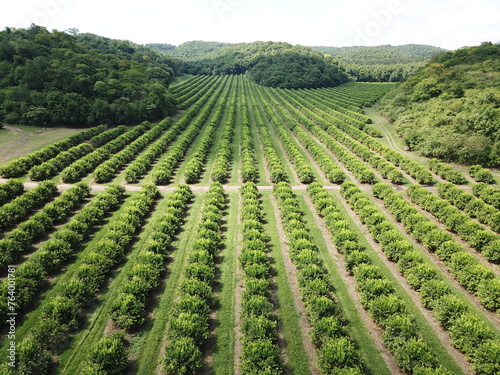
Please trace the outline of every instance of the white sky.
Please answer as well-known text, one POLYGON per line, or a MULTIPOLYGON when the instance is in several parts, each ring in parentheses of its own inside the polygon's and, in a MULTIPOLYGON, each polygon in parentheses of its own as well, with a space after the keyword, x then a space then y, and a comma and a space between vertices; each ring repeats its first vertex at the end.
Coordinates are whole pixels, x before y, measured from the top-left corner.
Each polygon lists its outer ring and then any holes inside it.
POLYGON ((464 46, 477 45, 484 41, 500 42, 500 1, 495 0, 267 0, 82 0, 0 0, 0 29, 7 27, 28 27, 32 22, 58 31, 73 28, 111 38, 130 40, 137 43, 167 43, 177 45, 190 40, 218 41, 223 42, 284 41, 292 44, 334 46, 370 45, 419 43, 454 49, 464 46))

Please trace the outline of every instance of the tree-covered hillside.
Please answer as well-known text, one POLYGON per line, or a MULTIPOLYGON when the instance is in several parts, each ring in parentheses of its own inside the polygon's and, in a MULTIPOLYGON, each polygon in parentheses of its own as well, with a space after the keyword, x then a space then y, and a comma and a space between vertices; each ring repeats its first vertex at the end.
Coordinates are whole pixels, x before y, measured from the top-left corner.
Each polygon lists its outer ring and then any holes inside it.
POLYGON ((313 50, 336 57, 349 63, 363 65, 382 65, 405 64, 414 63, 424 61, 435 55, 447 51, 441 48, 427 45, 411 44, 406 45, 396 46, 387 45, 375 46, 332 47, 312 46, 313 50))
MULTIPOLYGON (((197 41, 190 41, 182 44, 178 46, 174 49, 168 52, 170 55, 177 58, 185 60, 194 60, 206 57, 206 55, 210 53, 215 52, 225 47, 233 45, 234 44, 228 43, 213 42, 197 41)), ((158 46, 154 47, 159 51, 158 46)))
MULTIPOLYGON (((327 70, 337 72, 339 67, 346 72, 350 80, 368 82, 400 82, 405 80, 422 68, 430 57, 445 50, 437 47, 413 44, 398 46, 387 45, 372 47, 311 47, 293 46, 287 43, 263 42, 233 44, 227 43, 196 41, 191 41, 174 48, 168 44, 159 44, 145 45, 157 51, 165 53, 186 62, 185 71, 194 74, 243 74, 259 62, 259 66, 266 66, 266 70, 258 71, 254 68, 251 75, 256 82, 265 85, 274 82, 279 82, 273 87, 313 87, 330 86, 323 73, 323 69, 309 69, 306 55, 311 55, 311 49, 323 55, 329 55, 335 58, 320 61, 318 53, 314 63, 315 67, 322 66, 327 62, 327 70), (278 51, 291 49, 297 54, 288 70, 280 72, 277 68, 269 70, 269 62, 277 63, 277 67, 283 69, 283 62, 280 57, 270 56, 278 51), (288 79, 279 79, 286 73, 296 78, 288 79), (300 86, 300 82, 313 84, 300 86), (272 77, 266 78, 269 73, 272 77)), ((345 78, 343 74, 333 81, 343 82, 345 78)))
POLYGON ((344 71, 330 58, 325 58, 321 53, 314 51, 307 47, 281 42, 262 42, 231 44, 212 42, 192 41, 181 45, 167 54, 184 60, 184 72, 191 74, 206 74, 211 75, 226 74, 243 74, 248 73, 248 77, 255 82, 265 86, 285 88, 303 88, 330 87, 347 82, 348 78, 344 71))
POLYGON ((328 58, 323 58, 312 51, 287 49, 256 58, 256 64, 247 71, 247 75, 249 79, 263 86, 283 88, 306 88, 333 87, 348 82, 348 77, 345 71, 328 58))
POLYGON ((445 51, 444 49, 427 45, 411 44, 406 45, 396 46, 387 45, 364 47, 365 46, 343 47, 311 47, 312 49, 332 56, 336 58, 340 67, 344 68, 353 80, 367 82, 402 82, 419 71, 432 56, 445 51))
POLYGON ((171 113, 175 108, 173 97, 168 91, 168 86, 179 67, 171 58, 127 41, 114 40, 90 34, 77 35, 56 31, 50 32, 44 28, 34 25, 28 29, 6 29, 0 33, 0 122, 40 126, 110 123, 126 124, 162 118, 171 113))
POLYGON ((484 43, 480 46, 463 48, 453 52, 448 52, 435 56, 422 71, 405 82, 397 89, 389 93, 381 104, 381 108, 395 124, 396 129, 410 149, 421 152, 423 155, 466 164, 481 164, 500 167, 500 44, 484 43))

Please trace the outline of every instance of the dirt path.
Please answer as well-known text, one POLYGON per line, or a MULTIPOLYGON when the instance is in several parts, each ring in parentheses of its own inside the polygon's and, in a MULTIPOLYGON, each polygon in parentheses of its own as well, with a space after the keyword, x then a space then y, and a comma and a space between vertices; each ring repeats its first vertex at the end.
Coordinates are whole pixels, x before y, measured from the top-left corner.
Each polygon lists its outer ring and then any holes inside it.
POLYGON ((270 199, 274 212, 274 214, 278 230, 278 234, 281 246, 280 247, 285 266, 285 268, 289 285, 293 293, 294 303, 296 309, 299 315, 300 330, 305 351, 309 359, 309 368, 312 375, 320 375, 319 371, 316 366, 317 360, 315 349, 309 334, 312 330, 311 326, 306 317, 306 311, 303 303, 301 300, 297 277, 297 271, 288 254, 288 249, 287 240, 281 221, 280 213, 276 199, 272 193, 270 199))
MULTIPOLYGON (((122 185, 126 191, 133 192, 141 191, 143 187, 135 185, 130 185, 124 182, 122 185)), ((195 192, 205 192, 209 190, 210 186, 190 185, 190 189, 195 192)), ((105 190, 109 187, 107 185, 94 184, 90 185, 92 191, 96 192, 105 190)), ((177 186, 158 186, 159 191, 164 193, 171 192, 177 189, 177 186)), ((30 190, 35 188, 40 184, 37 182, 26 182, 23 184, 25 189, 30 190)), ((223 185, 224 191, 235 191, 239 190, 241 186, 237 185, 223 185)), ((68 190, 73 186, 73 184, 58 184, 57 187, 60 192, 68 190)), ((299 185, 291 186, 292 190, 298 191, 302 191, 306 190, 308 185, 303 184, 299 185)), ((259 191, 273 191, 273 185, 257 186, 259 191)), ((359 187, 362 191, 372 191, 372 185, 360 184, 359 187)), ((326 185, 324 189, 331 190, 339 190, 342 188, 338 185, 326 185)), ((268 176, 268 172, 267 165, 264 161, 264 165, 266 173, 266 179, 268 176)), ((9 180, 7 179, 0 178, 0 184, 5 183, 9 180)), ((404 191, 407 187, 401 187, 404 191)))
POLYGON ((389 144, 389 147, 401 154, 415 161, 420 162, 426 162, 430 159, 420 156, 419 156, 412 152, 402 149, 395 140, 392 134, 387 130, 386 126, 392 126, 386 118, 379 112, 373 107, 364 108, 366 115, 374 120, 374 125, 377 125, 377 128, 387 140, 389 144))
MULTIPOLYGON (((243 235, 242 230, 238 230, 237 243, 235 250, 236 262, 236 274, 235 301, 234 311, 235 317, 234 333, 235 337, 234 354, 234 375, 241 375, 240 366, 241 362, 242 348, 241 317, 242 311, 242 294, 244 286, 243 275, 242 269, 239 263, 239 259, 242 248, 242 241, 243 235)), ((242 201, 241 197, 238 198, 238 207, 237 220, 239 224, 241 221, 242 201)))
POLYGON ((475 295, 471 292, 467 290, 461 285, 458 282, 444 263, 436 254, 429 251, 422 245, 415 240, 411 235, 407 233, 403 224, 394 219, 392 215, 382 202, 376 198, 372 198, 372 199, 391 221, 394 225, 398 227, 408 240, 413 243, 414 246, 420 249, 452 284, 460 291, 461 291, 468 300, 489 319, 496 329, 500 331, 500 317, 495 313, 485 309, 475 295))
MULTIPOLYGON (((387 130, 387 126, 392 126, 386 118, 379 112, 375 108, 371 107, 372 108, 364 108, 367 115, 373 120, 376 127, 388 141, 389 147, 401 154, 415 161, 428 164, 426 163, 431 159, 426 157, 417 155, 415 152, 407 151, 403 149, 399 146, 395 140, 393 135, 387 130)), ((467 181, 471 183, 477 183, 468 175, 468 167, 456 164, 445 163, 455 169, 465 172, 464 176, 467 181)), ((442 182, 447 182, 446 181, 431 171, 436 179, 442 182)), ((492 173, 498 177, 500 173, 492 170, 492 173)))
MULTIPOLYGON (((252 131, 254 131, 257 136, 258 144, 257 146, 253 145, 255 146, 253 147, 259 147, 260 152, 263 157, 262 160, 264 172, 265 181, 270 184, 271 183, 271 179, 270 174, 267 163, 267 159, 266 159, 264 151, 264 147, 261 140, 260 134, 260 130, 259 130, 257 125, 253 124, 252 125, 252 131)), ((272 190, 272 186, 269 186, 270 190, 272 190)))
POLYGON ((366 226, 362 224, 355 212, 350 207, 343 197, 341 201, 351 219, 362 231, 366 240, 378 257, 390 271, 398 283, 411 298, 415 306, 423 316, 428 324, 433 330, 435 334, 439 339, 443 346, 450 356, 465 374, 475 374, 470 365, 466 357, 460 352, 452 346, 452 341, 449 335, 441 326, 428 309, 422 305, 419 294, 411 288, 404 277, 400 273, 395 263, 389 261, 381 249, 378 243, 374 241, 366 226))
POLYGON ((354 279, 349 273, 346 268, 344 258, 340 253, 332 241, 330 232, 326 227, 322 219, 317 213, 308 194, 304 195, 306 203, 314 218, 317 225, 320 229, 330 255, 335 262, 338 270, 351 297, 354 305, 360 316, 364 325, 368 331, 375 345, 389 370, 393 374, 402 374, 401 370, 390 352, 385 346, 383 342, 383 331, 375 324, 361 304, 361 300, 356 288, 354 279))

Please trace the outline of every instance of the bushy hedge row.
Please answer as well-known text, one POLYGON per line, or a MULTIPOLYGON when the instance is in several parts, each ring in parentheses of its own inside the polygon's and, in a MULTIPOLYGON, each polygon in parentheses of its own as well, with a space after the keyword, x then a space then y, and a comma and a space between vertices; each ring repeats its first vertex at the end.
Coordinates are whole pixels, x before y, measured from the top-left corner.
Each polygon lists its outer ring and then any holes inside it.
POLYGON ((242 374, 283 374, 283 365, 280 355, 280 349, 277 342, 277 321, 273 313, 274 307, 271 301, 271 265, 267 254, 269 250, 265 231, 262 224, 263 218, 263 212, 256 184, 252 182, 246 182, 240 190, 242 197, 242 206, 243 242, 239 261, 243 271, 244 289, 242 300, 242 342, 243 346, 240 369, 242 374))
POLYGON ((273 193, 277 200, 281 215, 281 221, 287 237, 290 256, 298 271, 298 279, 302 300, 306 308, 307 316, 312 328, 312 339, 317 349, 319 370, 324 374, 346 373, 351 374, 362 374, 361 359, 352 342, 348 340, 348 335, 342 321, 340 310, 332 292, 332 287, 328 280, 323 264, 302 217, 303 213, 299 207, 299 203, 289 184, 282 181, 274 186, 273 193))
MULTIPOLYGON (((349 271, 353 273, 356 281, 356 286, 362 297, 362 304, 369 312, 372 317, 384 330, 383 338, 385 344, 393 354, 399 366, 406 372, 419 374, 436 373, 448 374, 430 353, 430 348, 419 338, 420 334, 413 318, 403 300, 395 294, 393 286, 388 279, 384 277, 378 266, 373 264, 364 247, 360 244, 358 235, 351 230, 346 215, 341 212, 332 196, 318 183, 312 183, 308 189, 308 193, 317 212, 323 219, 332 236, 333 242, 346 258, 346 265, 349 271)), ((360 201, 358 205, 361 209, 366 202, 360 201)), ((346 183, 343 186, 343 190, 352 186, 346 183)), ((393 245, 396 249, 398 244, 393 245)))
POLYGON ((232 158, 233 144, 233 140, 236 122, 237 99, 238 97, 237 92, 241 83, 241 77, 236 77, 236 83, 233 83, 236 76, 232 76, 230 85, 233 89, 229 105, 229 112, 228 112, 225 124, 221 130, 222 134, 216 152, 215 159, 211 176, 212 181, 223 183, 228 179, 230 171, 230 166, 232 158))
POLYGON ((178 104, 176 108, 183 109, 189 108, 189 107, 200 99, 205 93, 209 91, 212 85, 221 77, 213 76, 205 80, 196 82, 194 85, 189 85, 189 91, 185 91, 181 96, 176 96, 176 100, 178 104))
POLYGON ((101 183, 110 182, 116 175, 117 171, 134 159, 135 156, 140 152, 149 144, 155 140, 165 131, 169 128, 172 123, 172 119, 168 117, 152 127, 149 122, 143 122, 143 126, 148 130, 138 138, 119 152, 115 154, 109 159, 95 169, 94 174, 96 182, 101 183))
POLYGON ((329 150, 333 152, 338 159, 345 165, 347 169, 353 173, 356 178, 362 183, 374 183, 376 178, 372 170, 368 167, 350 152, 346 150, 343 146, 324 130, 320 126, 316 125, 317 121, 322 122, 326 129, 330 128, 330 125, 323 119, 313 113, 316 123, 312 120, 294 105, 301 105, 292 99, 288 99, 294 103, 293 105, 284 100, 280 103, 285 106, 295 119, 319 139, 322 143, 326 145, 329 150))
POLYGON ((431 159, 428 163, 429 169, 435 173, 442 178, 454 184, 465 184, 467 181, 462 173, 459 171, 446 164, 441 163, 436 159, 431 159))
POLYGON ((274 112, 269 101, 269 97, 265 95, 266 91, 259 87, 257 93, 264 109, 268 121, 276 130, 279 139, 284 148, 289 160, 294 166, 298 177, 301 182, 307 184, 314 181, 314 174, 309 161, 300 151, 299 148, 294 140, 288 133, 278 117, 274 112))
POLYGON ((9 164, 9 165, 0 169, 0 175, 6 178, 19 177, 25 174, 34 166, 53 158, 61 152, 69 149, 89 139, 98 134, 104 132, 107 128, 103 125, 94 127, 81 132, 66 139, 45 147, 35 152, 22 157, 9 164))
POLYGON ((88 185, 80 184, 69 189, 29 219, 21 223, 14 229, 5 235, 0 241, 0 269, 4 269, 7 265, 12 264, 19 259, 22 253, 28 250, 32 245, 43 237, 52 229, 54 225, 61 224, 70 214, 72 210, 80 204, 90 194, 90 188, 88 185))
POLYGON ((438 192, 440 196, 448 201, 471 217, 476 218, 480 222, 488 225, 496 232, 500 233, 500 210, 484 202, 484 201, 465 191, 451 183, 438 184, 438 192))
POLYGON ((121 333, 114 333, 101 339, 92 349, 91 352, 81 366, 79 373, 81 375, 122 375, 126 372, 128 365, 128 357, 126 341, 124 335, 121 333))
POLYGON ((300 143, 308 150, 310 154, 317 163, 319 167, 323 172, 328 180, 333 183, 342 183, 345 179, 345 174, 329 155, 307 132, 302 129, 286 109, 283 105, 283 102, 278 101, 273 94, 276 93, 273 91, 265 90, 266 99, 270 101, 279 114, 281 118, 286 125, 295 135, 300 143))
POLYGON ((118 326, 128 331, 142 325, 146 318, 146 308, 148 295, 159 285, 161 273, 164 269, 164 264, 169 253, 171 244, 175 238, 176 234, 183 223, 183 216, 187 211, 189 201, 193 198, 193 194, 187 185, 181 185, 166 198, 164 213, 158 220, 148 242, 134 261, 134 265, 130 270, 112 309, 112 318, 118 326))
POLYGON ((119 126, 101 133, 95 136, 90 139, 90 144, 95 148, 101 147, 103 145, 115 139, 127 131, 127 127, 124 125, 119 125, 119 126))
MULTIPOLYGON (((309 110, 314 111, 321 111, 321 116, 331 123, 339 123, 352 126, 360 130, 373 137, 381 138, 382 136, 380 132, 371 125, 367 124, 370 120, 365 116, 363 118, 364 121, 357 119, 360 114, 355 115, 352 117, 336 110, 331 105, 331 101, 326 104, 311 96, 306 96, 304 95, 306 91, 302 90, 296 92, 293 98, 303 106, 309 110)), ((291 93, 288 91, 281 90, 286 94, 291 93)))
POLYGON ((373 191, 375 196, 383 200, 384 205, 415 239, 430 251, 435 253, 449 268, 451 273, 463 287, 475 293, 483 305, 489 309, 496 310, 500 308, 500 282, 492 271, 456 242, 451 235, 438 228, 436 224, 422 214, 410 203, 388 185, 384 184, 376 184, 373 191))
POLYGON ((500 263, 500 236, 485 228, 465 215, 458 209, 445 200, 440 198, 419 185, 412 185, 408 188, 407 193, 410 199, 425 210, 433 214, 439 221, 445 225, 447 229, 459 235, 461 239, 483 254, 489 261, 500 263))
POLYGON ((434 180, 431 173, 425 168, 414 161, 384 145, 379 142, 354 126, 334 120, 330 123, 323 118, 323 113, 321 116, 303 106, 298 101, 294 100, 295 96, 292 96, 291 90, 286 97, 288 101, 311 121, 326 129, 332 124, 336 127, 350 136, 355 140, 367 147, 377 152, 387 160, 403 170, 415 179, 418 183, 425 184, 432 184, 434 180))
POLYGON ((189 184, 197 181, 200 177, 203 171, 205 163, 212 148, 218 127, 224 113, 225 106, 230 93, 230 85, 227 84, 219 103, 210 117, 208 123, 201 136, 195 152, 190 156, 184 175, 185 182, 189 184))
POLYGON ((17 223, 30 214, 33 210, 42 206, 58 193, 57 189, 54 183, 50 182, 41 182, 35 189, 27 191, 26 192, 0 207, 0 230, 2 231, 11 226, 17 223))
POLYGON ((476 182, 480 182, 488 184, 492 184, 496 182, 495 181, 492 174, 490 170, 484 168, 480 165, 472 165, 469 169, 469 174, 476 182))
POLYGON ((125 180, 129 183, 133 183, 138 182, 141 177, 149 170, 154 162, 160 155, 164 153, 168 146, 187 126, 191 120, 193 118, 197 115, 206 103, 212 96, 217 86, 213 86, 210 91, 205 94, 199 101, 189 108, 183 116, 163 135, 133 161, 125 170, 125 180))
POLYGON ((0 206, 12 199, 20 195, 24 192, 24 187, 22 182, 18 180, 14 179, 10 179, 4 184, 0 184, 0 206))
POLYGON ((113 140, 98 148, 96 150, 73 163, 64 169, 61 173, 61 177, 64 182, 71 183, 78 181, 86 174, 92 171, 105 160, 122 149, 131 142, 139 137, 147 130, 147 126, 143 125, 139 125, 129 131, 124 133, 113 140))
POLYGON ((257 162, 254 155, 255 153, 252 128, 250 120, 250 113, 246 98, 248 94, 247 90, 249 85, 244 81, 240 97, 241 119, 241 170, 242 180, 245 182, 255 182, 258 180, 259 174, 257 166, 257 162))
POLYGON ((500 189, 495 188, 491 187, 484 183, 479 183, 474 185, 472 191, 475 196, 478 197, 488 204, 489 204, 500 210, 500 189))
POLYGON ((84 256, 71 279, 59 285, 56 294, 42 305, 42 313, 37 325, 24 340, 17 345, 18 356, 16 366, 27 368, 26 373, 35 373, 44 374, 49 372, 47 367, 34 366, 24 354, 26 350, 31 350, 35 348, 37 353, 47 353, 51 356, 55 355, 58 348, 67 341, 69 332, 79 327, 84 320, 84 312, 96 298, 97 293, 108 277, 112 269, 124 259, 125 252, 146 215, 150 212, 159 193, 157 187, 153 185, 145 185, 142 191, 132 197, 130 202, 126 206, 123 213, 107 226, 105 234, 96 244, 94 248, 84 256))
MULTIPOLYGON (((340 113, 346 116, 344 118, 347 122, 354 118, 364 124, 370 124, 372 121, 372 119, 362 113, 362 109, 348 104, 342 103, 340 97, 335 97, 329 96, 326 90, 318 91, 320 90, 302 90, 298 92, 299 95, 309 101, 313 101, 315 103, 319 103, 323 104, 322 110, 328 109, 332 114, 340 113)), ((342 98, 347 98, 347 95, 342 98)))
POLYGON ((377 179, 374 173, 366 164, 356 157, 349 151, 339 143, 332 138, 324 131, 318 127, 314 127, 309 129, 319 140, 327 146, 329 150, 333 152, 340 162, 344 164, 347 169, 352 172, 356 179, 361 183, 374 184, 377 180, 377 179))
POLYGON ((34 181, 46 180, 54 176, 66 167, 82 157, 90 153, 94 150, 87 142, 73 147, 67 151, 63 151, 54 158, 33 167, 29 170, 29 178, 34 181))
MULTIPOLYGON (((123 201, 125 189, 121 186, 113 185, 104 191, 100 193, 76 214, 72 217, 70 221, 59 229, 30 256, 16 271, 16 311, 20 312, 25 310, 33 303, 35 295, 45 284, 46 277, 50 274, 56 272, 87 239, 97 225, 102 222, 106 215, 123 201)), ((0 313, 7 313, 7 283, 0 283, 0 313)))
MULTIPOLYGON (((336 164, 331 156, 304 130, 299 126, 289 126, 293 123, 291 121, 287 123, 290 129, 293 131, 297 138, 309 152, 323 172, 328 180, 332 183, 339 184, 345 181, 346 176, 342 169, 336 164)), ((282 118, 285 118, 290 115, 284 111, 282 107, 276 107, 281 114, 282 118)))
POLYGON ((202 81, 207 80, 211 78, 211 76, 205 75, 195 75, 179 83, 174 86, 170 85, 169 89, 177 100, 178 100, 179 96, 183 95, 192 89, 193 86, 196 85, 202 81))
MULTIPOLYGON (((296 119, 320 139, 323 143, 330 144, 329 148, 333 150, 337 150, 343 158, 348 165, 351 165, 352 171, 358 179, 364 179, 360 182, 374 183, 375 176, 368 178, 370 175, 369 169, 365 167, 365 171, 361 173, 362 169, 360 162, 355 163, 353 155, 349 158, 343 154, 341 147, 337 146, 330 140, 327 141, 329 135, 337 141, 345 146, 364 161, 379 171, 383 178, 390 180, 393 183, 399 184, 405 182, 402 173, 393 165, 380 157, 367 147, 353 139, 344 132, 333 126, 319 116, 315 115, 309 118, 301 112, 289 102, 285 100, 286 95, 284 93, 281 103, 293 114, 296 119), (316 123, 312 120, 316 120, 316 123)), ((288 97, 291 102, 293 98, 288 97)))
POLYGON ((221 234, 222 217, 226 208, 226 195, 221 184, 215 181, 211 186, 205 197, 205 205, 203 209, 197 237, 189 254, 188 263, 184 270, 184 277, 180 286, 179 296, 171 318, 166 340, 167 341, 165 353, 162 359, 162 366, 165 373, 179 375, 193 374, 203 366, 201 349, 210 335, 209 326, 210 313, 214 300, 212 287, 215 276, 215 258, 220 250, 222 241, 221 234))
MULTIPOLYGON (((495 374, 486 369, 499 365, 496 358, 500 355, 500 342, 491 330, 450 288, 437 268, 420 253, 395 229, 394 225, 387 221, 373 202, 354 185, 350 184, 343 187, 341 192, 369 229, 376 240, 380 243, 383 250, 390 260, 397 262, 398 268, 412 287, 419 292, 423 305, 432 311, 435 317, 445 330, 449 332, 453 346, 462 352, 472 363, 475 370, 482 374, 495 374), (498 351, 488 358, 484 357, 491 345, 498 346, 498 351)), ((397 207, 398 214, 404 215, 407 210, 403 208, 405 200, 387 184, 376 184, 374 188, 374 195, 383 199, 389 209, 397 207)), ((479 266, 461 264, 456 267, 461 273, 469 272, 469 268, 475 268, 479 266)), ((438 233, 428 230, 432 234, 426 234, 429 239, 440 237, 438 233)), ((407 217, 403 222, 418 226, 411 218, 407 217)), ((466 259, 456 257, 452 261, 459 262, 466 259)), ((483 272, 484 277, 488 276, 483 272)), ((497 290, 496 294, 500 296, 497 290)))
POLYGON ((189 125, 186 131, 182 133, 175 143, 171 145, 169 149, 159 162, 156 170, 153 174, 153 182, 160 185, 168 183, 175 168, 184 156, 189 147, 198 135, 211 113, 229 78, 227 75, 213 93, 194 120, 189 125))
POLYGON ((256 89, 254 85, 250 85, 250 95, 252 107, 253 109, 252 114, 254 118, 260 138, 260 142, 263 148, 265 158, 269 172, 271 182, 275 183, 283 181, 289 181, 283 164, 277 152, 273 142, 270 136, 259 105, 257 102, 255 91, 256 89))

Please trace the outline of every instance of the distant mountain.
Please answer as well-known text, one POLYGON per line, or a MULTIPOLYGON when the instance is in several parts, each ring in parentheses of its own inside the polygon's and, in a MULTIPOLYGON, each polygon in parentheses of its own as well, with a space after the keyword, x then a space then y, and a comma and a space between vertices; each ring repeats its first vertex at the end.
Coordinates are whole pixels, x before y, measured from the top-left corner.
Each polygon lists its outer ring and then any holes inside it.
POLYGON ((364 47, 366 46, 342 47, 329 47, 313 46, 310 48, 321 53, 331 55, 345 61, 353 64, 366 65, 381 65, 404 64, 422 62, 439 53, 447 51, 441 48, 428 45, 412 44, 407 45, 396 46, 386 45, 364 47))
POLYGON ((410 149, 421 152, 425 156, 467 164, 479 164, 500 167, 500 45, 487 42, 475 47, 466 47, 453 52, 444 52, 432 58, 422 70, 387 95, 380 105, 390 120, 395 122, 395 128, 410 149))
POLYGON ((262 42, 231 44, 227 43, 192 41, 183 44, 174 49, 167 52, 168 56, 178 58, 183 61, 183 71, 190 74, 204 74, 208 75, 223 74, 247 74, 247 77, 257 83, 265 86, 285 88, 311 88, 335 86, 349 81, 346 72, 336 64, 331 57, 327 58, 322 54, 306 47, 280 42, 262 42))
MULTIPOLYGON (((386 45, 374 47, 326 47, 316 46, 312 47, 294 46, 288 43, 270 42, 241 43, 237 44, 213 42, 190 41, 172 49, 170 45, 146 45, 155 50, 184 61, 184 71, 193 74, 244 74, 264 55, 291 48, 302 53, 310 54, 314 51, 323 55, 330 55, 329 65, 333 64, 346 71, 351 80, 370 82, 402 82, 422 68, 430 57, 445 50, 438 47, 414 44, 395 46, 386 45)), ((271 82, 278 87, 318 87, 324 85, 328 80, 311 80, 311 75, 306 79, 293 79, 285 83, 285 79, 276 79, 276 75, 281 76, 285 73, 273 72, 273 77, 268 79, 264 76, 269 73, 269 61, 276 58, 269 57, 266 64, 267 70, 261 73, 256 71, 251 76, 264 84, 271 82)), ((308 71, 302 66, 295 65, 295 71, 308 71)), ((278 67, 283 67, 282 60, 278 67)))
POLYGON ((167 53, 172 51, 177 48, 176 47, 175 45, 159 43, 149 43, 144 45, 146 47, 156 51, 157 52, 163 53, 167 53))

